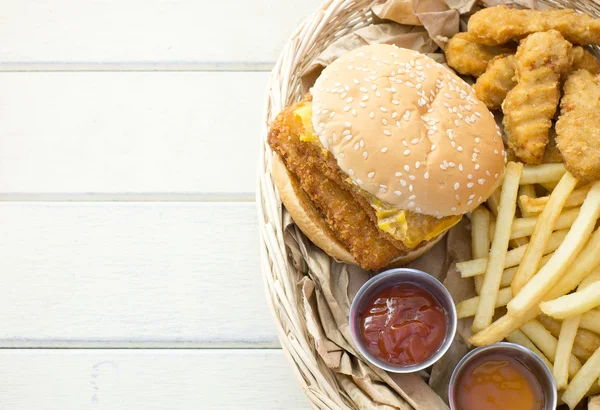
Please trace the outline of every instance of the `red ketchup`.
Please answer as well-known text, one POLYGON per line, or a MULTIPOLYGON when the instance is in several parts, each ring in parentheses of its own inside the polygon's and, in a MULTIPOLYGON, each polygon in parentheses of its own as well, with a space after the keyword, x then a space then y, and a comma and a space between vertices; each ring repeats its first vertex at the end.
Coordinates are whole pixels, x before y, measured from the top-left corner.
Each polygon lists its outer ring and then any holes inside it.
POLYGON ((376 356, 392 364, 399 365, 411 365, 424 362, 434 354, 441 346, 445 338, 447 325, 444 311, 435 298, 427 291, 416 285, 405 283, 385 289, 372 298, 360 318, 362 336, 369 351, 376 356))

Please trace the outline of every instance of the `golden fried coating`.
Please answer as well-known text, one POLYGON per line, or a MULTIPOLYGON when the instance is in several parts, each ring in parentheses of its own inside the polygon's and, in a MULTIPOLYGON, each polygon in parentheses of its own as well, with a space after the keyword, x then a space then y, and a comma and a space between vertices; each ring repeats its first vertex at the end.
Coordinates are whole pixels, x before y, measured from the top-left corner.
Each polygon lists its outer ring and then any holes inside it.
POLYGON ((572 48, 570 55, 571 61, 571 70, 574 71, 581 69, 586 70, 593 74, 598 74, 600 70, 598 59, 590 52, 581 46, 577 46, 572 48))
POLYGON ((515 57, 516 65, 516 74, 518 83, 508 94, 502 105, 504 116, 503 123, 509 146, 522 161, 529 164, 541 164, 545 148, 548 142, 548 134, 552 124, 552 119, 557 109, 560 95, 559 87, 561 75, 570 69, 569 53, 571 46, 558 31, 552 30, 546 32, 534 33, 521 42, 515 57))
POLYGON ((586 45, 593 44, 600 45, 600 19, 595 19, 585 14, 578 14, 570 9, 559 10, 553 9, 541 11, 512 9, 502 5, 483 9, 471 16, 468 25, 468 31, 476 36, 478 42, 491 46, 503 44, 513 40, 520 40, 533 33, 554 30, 559 31, 565 39, 574 44, 586 45))
POLYGON ((474 86, 477 96, 490 110, 499 110, 509 91, 513 89, 517 83, 515 75, 515 55, 504 55, 498 56, 491 60, 486 70, 477 80, 474 86))
MULTIPOLYGON (((490 61, 485 73, 480 76, 474 86, 478 97, 491 110, 495 110, 499 109, 509 91, 516 86, 514 56, 510 55, 504 55, 496 57, 490 61)), ((580 46, 572 47, 569 57, 571 62, 571 70, 585 69, 595 74, 599 72, 599 63, 594 55, 580 46)), ((557 157, 552 153, 553 162, 561 162, 555 160, 560 156, 559 152, 557 157)))
POLYGON ((486 46, 476 42, 476 37, 469 33, 465 32, 461 32, 452 37, 449 41, 445 53, 448 65, 454 69, 459 73, 465 75, 471 75, 477 77, 484 73, 489 62, 495 57, 502 54, 510 53, 514 53, 515 47, 499 46, 486 46))
POLYGON ((363 199, 365 203, 361 205, 359 197, 355 197, 331 154, 325 154, 319 146, 313 143, 299 140, 303 130, 302 121, 293 113, 297 108, 311 99, 309 94, 303 101, 287 108, 280 114, 271 126, 268 141, 273 150, 280 155, 287 168, 299 181, 302 188, 314 203, 335 235, 361 266, 367 269, 379 269, 384 267, 397 257, 403 254, 392 242, 386 239, 373 220, 374 216, 369 214, 370 205, 363 199))
POLYGON ((575 176, 582 180, 588 181, 600 179, 600 76, 592 74, 585 70, 578 70, 569 76, 564 86, 564 95, 561 101, 561 113, 556 124, 557 144, 565 163, 565 167, 575 176))

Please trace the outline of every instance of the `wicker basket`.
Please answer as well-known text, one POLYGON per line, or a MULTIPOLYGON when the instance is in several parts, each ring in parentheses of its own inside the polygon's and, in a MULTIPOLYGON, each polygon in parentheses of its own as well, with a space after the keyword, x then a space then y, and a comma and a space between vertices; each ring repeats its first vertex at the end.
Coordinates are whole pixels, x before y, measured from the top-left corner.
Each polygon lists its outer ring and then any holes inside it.
MULTIPOLYGON (((299 100, 302 95, 300 75, 312 61, 330 44, 341 37, 373 22, 372 5, 383 0, 327 0, 317 11, 299 26, 282 52, 271 75, 266 104, 266 114, 259 159, 257 201, 261 238, 261 254, 262 270, 268 302, 276 321, 276 325, 282 348, 292 362, 298 381, 313 407, 320 409, 350 409, 358 407, 341 396, 335 377, 316 352, 306 329, 295 281, 299 273, 288 257, 283 238, 283 220, 282 205, 270 173, 271 150, 266 141, 268 126, 279 112, 288 105, 299 100)), ((579 0, 539 0, 539 2, 558 8, 567 7, 582 11, 600 18, 600 5, 599 1, 579 0)))

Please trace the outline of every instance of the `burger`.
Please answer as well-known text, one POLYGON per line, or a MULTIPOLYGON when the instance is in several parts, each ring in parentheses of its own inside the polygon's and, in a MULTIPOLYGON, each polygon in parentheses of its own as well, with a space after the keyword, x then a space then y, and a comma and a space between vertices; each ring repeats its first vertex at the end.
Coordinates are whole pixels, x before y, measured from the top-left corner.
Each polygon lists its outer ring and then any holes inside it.
POLYGON ((297 225, 312 242, 337 260, 373 270, 406 263, 422 255, 467 213, 486 200, 499 185, 506 161, 502 138, 493 116, 477 98, 472 88, 453 72, 423 54, 391 45, 379 44, 358 48, 344 55, 325 68, 311 89, 301 101, 286 108, 271 125, 268 140, 273 152, 272 173, 283 203, 297 225))

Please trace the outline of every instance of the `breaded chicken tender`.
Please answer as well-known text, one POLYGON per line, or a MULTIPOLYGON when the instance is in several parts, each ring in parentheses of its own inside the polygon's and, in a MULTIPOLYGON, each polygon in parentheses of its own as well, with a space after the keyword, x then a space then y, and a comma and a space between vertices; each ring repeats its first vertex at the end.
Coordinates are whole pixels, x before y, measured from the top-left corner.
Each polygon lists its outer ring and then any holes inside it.
POLYGON ((565 166, 573 175, 582 180, 589 181, 600 179, 600 76, 592 74, 585 70, 578 70, 569 76, 564 86, 564 95, 560 103, 561 110, 559 118, 556 124, 557 144, 564 160, 565 166))
POLYGON ((516 47, 500 46, 488 46, 480 44, 476 42, 476 37, 469 33, 465 32, 461 32, 452 37, 448 43, 445 52, 447 64, 459 73, 465 75, 471 75, 477 77, 484 73, 489 62, 495 57, 502 54, 510 53, 514 53, 516 47))
POLYGON ((577 46, 572 48, 570 55, 571 61, 571 70, 574 71, 581 69, 586 70, 593 74, 597 74, 600 72, 600 68, 598 59, 590 52, 581 46, 577 46))
MULTIPOLYGON (((483 101, 490 110, 495 110, 499 109, 507 94, 517 84, 515 76, 515 65, 514 56, 510 55, 498 56, 491 60, 485 72, 477 80, 476 84, 474 85, 478 98, 483 101)), ((594 74, 599 73, 599 62, 595 56, 581 46, 572 47, 569 57, 571 62, 571 70, 585 69, 594 74)), ((556 155, 552 157, 556 160, 556 155)))
POLYGON ((491 60, 486 70, 476 81, 474 88, 478 98, 491 110, 498 110, 501 106, 509 91, 513 89, 517 84, 515 73, 515 55, 498 56, 491 60))
POLYGON ((468 25, 468 32, 473 34, 480 43, 492 46, 506 43, 510 41, 522 39, 533 33, 554 30, 559 31, 565 39, 572 43, 581 45, 600 44, 600 19, 595 19, 585 14, 579 14, 571 9, 558 10, 554 9, 541 11, 512 9, 503 5, 483 9, 471 16, 468 25))
POLYGON ((279 115, 271 126, 268 141, 273 150, 280 155, 287 168, 298 180, 302 189, 307 193, 339 241, 345 246, 360 265, 367 269, 379 269, 386 266, 394 259, 403 254, 391 241, 387 240, 374 221, 374 214, 367 202, 353 193, 332 156, 324 153, 317 144, 299 139, 304 129, 302 122, 293 111, 312 100, 310 94, 302 102, 288 107, 279 115))
POLYGON ((552 119, 557 109, 560 96, 560 77, 570 69, 569 53, 572 46, 558 31, 552 30, 546 32, 534 33, 521 42, 515 57, 517 84, 508 94, 502 105, 504 116, 503 123, 509 146, 522 161, 529 164, 537 164, 541 163, 548 140, 549 131, 552 125, 552 119))
POLYGON ((563 163, 563 159, 561 154, 557 146, 556 139, 556 133, 555 129, 551 129, 549 133, 549 139, 548 143, 544 152, 542 163, 563 163))

